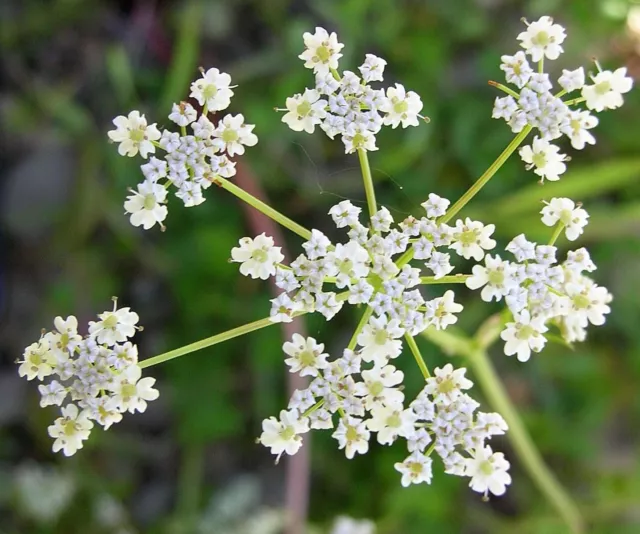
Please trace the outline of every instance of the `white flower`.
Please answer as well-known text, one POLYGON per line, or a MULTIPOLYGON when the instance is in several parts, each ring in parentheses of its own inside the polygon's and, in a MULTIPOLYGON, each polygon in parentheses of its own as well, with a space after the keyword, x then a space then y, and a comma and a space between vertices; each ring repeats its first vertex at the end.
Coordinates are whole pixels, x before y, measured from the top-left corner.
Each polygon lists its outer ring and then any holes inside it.
POLYGON ((519 88, 523 88, 529 80, 534 71, 530 66, 524 52, 520 51, 513 56, 505 55, 501 56, 501 62, 500 69, 505 72, 505 78, 508 83, 514 83, 519 88))
POLYGON ((563 69, 562 74, 558 80, 559 85, 568 93, 577 90, 582 89, 585 84, 585 74, 584 69, 581 67, 572 71, 571 70, 563 69))
POLYGON ((404 377, 403 371, 397 370, 393 365, 388 365, 381 367, 375 367, 372 369, 362 371, 362 377, 363 381, 356 384, 355 393, 358 396, 364 397, 365 404, 365 408, 369 410, 378 405, 394 405, 401 404, 404 399, 404 394, 396 386, 400 385, 404 377))
MULTIPOLYGON (((605 315, 611 311, 608 305, 612 299, 606 288, 595 285, 591 282, 586 284, 572 283, 566 284, 565 289, 567 296, 570 298, 571 306, 569 314, 575 316, 577 323, 583 327, 587 327, 587 321, 594 325, 598 326, 604 324, 605 320, 605 315)), ((589 280, 583 277, 583 281, 589 280)))
POLYGON ((55 420, 53 425, 48 427, 48 432, 51 437, 55 438, 52 449, 54 453, 63 450, 64 456, 70 456, 83 447, 83 443, 89 436, 93 424, 88 418, 88 414, 86 410, 80 412, 75 404, 69 404, 62 408, 62 416, 55 420))
POLYGON ((114 424, 120 422, 123 418, 123 416, 119 409, 119 400, 113 397, 104 395, 100 397, 90 399, 89 406, 90 417, 107 430, 114 424))
POLYGON ((494 453, 489 445, 475 450, 471 458, 465 459, 465 476, 471 477, 470 486, 473 490, 486 495, 488 491, 497 496, 504 494, 506 490, 506 486, 511 483, 511 477, 507 472, 510 466, 509 462, 505 460, 503 453, 494 453))
POLYGON ((341 309, 345 302, 337 299, 336 293, 332 292, 326 292, 324 293, 320 292, 316 293, 315 310, 323 315, 327 320, 331 320, 341 309))
POLYGON ((53 374, 55 366, 57 362, 55 356, 51 350, 47 341, 43 339, 38 342, 32 344, 25 349, 23 356, 24 359, 18 370, 20 377, 26 377, 28 381, 36 378, 41 381, 47 376, 53 374))
POLYGON ((141 412, 145 412, 147 405, 147 401, 151 401, 157 399, 159 395, 159 391, 152 387, 155 383, 155 378, 149 377, 141 378, 142 370, 138 365, 131 365, 115 378, 115 382, 111 388, 114 394, 113 398, 117 404, 118 408, 121 412, 129 411, 130 413, 141 412))
POLYGON ((146 181, 156 183, 159 179, 167 177, 167 162, 154 157, 151 157, 148 162, 144 164, 140 167, 146 179, 146 181))
POLYGON ((190 96, 196 99, 201 106, 206 106, 210 112, 224 110, 229 106, 231 98, 234 94, 230 87, 231 77, 226 73, 221 72, 216 68, 211 68, 202 74, 202 78, 195 81, 191 84, 191 89, 190 96))
POLYGON ((282 118, 282 122, 286 123, 294 131, 304 131, 308 133, 314 133, 315 125, 320 123, 327 113, 326 111, 327 101, 320 98, 320 93, 314 89, 306 89, 304 93, 295 95, 286 99, 286 107, 288 111, 282 118))
POLYGON ((337 288, 342 288, 351 283, 351 280, 366 277, 370 271, 366 264, 369 260, 369 255, 366 249, 353 241, 350 241, 346 244, 337 244, 334 251, 327 256, 328 260, 336 267, 332 273, 337 274, 336 281, 337 288))
POLYGON ((484 250, 488 250, 493 249, 496 245, 496 241, 490 238, 495 229, 495 225, 491 224, 485 226, 480 221, 473 221, 468 217, 464 222, 461 220, 457 220, 453 235, 454 242, 449 247, 466 259, 472 258, 480 262, 484 256, 484 250))
POLYGON ((197 112, 190 103, 182 102, 179 104, 174 103, 172 107, 172 111, 168 118, 179 126, 181 127, 185 127, 195 121, 197 117, 197 112))
POLYGON ((336 32, 329 34, 324 28, 316 27, 314 35, 306 31, 303 35, 304 44, 306 49, 303 53, 299 55, 299 58, 305 61, 304 67, 311 69, 316 73, 323 74, 329 73, 331 69, 336 70, 338 67, 338 60, 343 56, 339 52, 345 46, 338 42, 336 32))
POLYGON ((432 477, 432 459, 419 451, 415 451, 401 463, 397 462, 393 467, 402 474, 401 483, 403 487, 407 487, 412 484, 418 484, 424 482, 430 485, 432 477))
POLYGON ((512 118, 514 114, 518 109, 518 104, 512 96, 508 95, 504 97, 496 97, 492 113, 492 117, 497 119, 502 118, 507 121, 508 121, 512 118))
POLYGON ((427 302, 427 309, 425 316, 431 326, 433 326, 438 330, 444 330, 449 326, 457 322, 457 318, 454 314, 462 311, 463 307, 462 305, 454 302, 454 292, 448 289, 442 296, 427 302))
POLYGON ((37 387, 41 395, 40 406, 45 407, 51 405, 61 406, 67 394, 67 389, 54 379, 53 381, 46 385, 42 384, 37 387))
POLYGON ((290 358, 285 359, 285 363, 291 367, 291 372, 298 373, 302 376, 319 376, 319 370, 328 367, 328 363, 326 360, 329 354, 323 353, 324 348, 324 344, 318 344, 314 338, 309 337, 305 339, 301 335, 294 333, 291 341, 283 343, 283 350, 290 358))
POLYGON ((359 69, 365 82, 378 81, 383 81, 383 73, 387 62, 383 59, 371 54, 366 54, 365 62, 359 67, 359 69))
POLYGON ((116 309, 114 303, 114 310, 105 312, 98 315, 100 322, 89 321, 89 332, 90 336, 95 338, 99 344, 104 344, 112 346, 120 342, 124 342, 135 334, 136 327, 139 317, 137 313, 131 312, 129 307, 116 309))
POLYGON ((535 258, 535 243, 528 241, 524 234, 519 234, 507 245, 506 250, 510 252, 515 256, 517 261, 521 262, 522 261, 531 260, 535 258))
POLYGON ((434 375, 426 380, 426 384, 423 390, 424 393, 432 396, 435 402, 445 405, 449 405, 462 395, 462 391, 470 388, 474 385, 470 380, 465 377, 466 369, 464 368, 454 369, 451 364, 446 364, 445 367, 434 369, 434 375))
POLYGON ((446 253, 442 253, 437 251, 431 253, 429 260, 425 262, 425 266, 431 270, 435 274, 434 278, 437 279, 441 278, 445 276, 455 268, 450 264, 450 255, 446 253))
POLYGON ((630 91, 633 83, 631 78, 625 75, 627 71, 625 67, 617 69, 613 72, 609 71, 602 71, 592 77, 593 85, 587 85, 582 88, 582 95, 586 100, 586 106, 590 109, 599 112, 608 109, 615 109, 623 105, 623 94, 630 91))
POLYGON ((570 138, 573 149, 582 150, 586 144, 594 145, 596 141, 594 137, 588 130, 594 128, 599 122, 597 118, 585 110, 573 110, 568 113, 567 120, 561 125, 561 131, 570 138))
POLYGON ((358 207, 354 206, 349 200, 344 200, 332 207, 328 212, 331 217, 338 228, 342 228, 348 226, 353 226, 357 224, 359 215, 362 210, 358 207))
POLYGON ((571 199, 565 198, 553 198, 541 211, 543 224, 550 226, 554 226, 560 221, 564 225, 566 238, 571 241, 575 241, 583 232, 584 227, 587 225, 589 215, 584 209, 575 206, 575 204, 571 199))
POLYGON ((109 138, 113 141, 119 143, 118 151, 120 155, 134 157, 139 151, 142 158, 147 158, 150 153, 155 153, 155 147, 152 142, 160 139, 161 135, 155 124, 147 125, 146 117, 135 110, 129 113, 128 117, 122 116, 116 117, 113 122, 117 129, 108 132, 109 138))
POLYGON ((157 223, 162 226, 162 222, 167 218, 168 210, 164 204, 166 201, 167 190, 164 186, 152 182, 146 181, 138 184, 138 191, 132 191, 132 195, 128 196, 124 204, 125 211, 130 214, 130 221, 133 226, 141 226, 146 230, 151 228, 157 223))
POLYGON ((407 438, 414 432, 414 425, 417 419, 417 415, 410 409, 403 409, 402 405, 398 404, 387 406, 377 404, 371 410, 371 419, 366 421, 367 428, 371 431, 377 432, 377 440, 382 445, 390 445, 400 436, 407 438))
POLYGON ((240 271, 244 276, 249 276, 254 279, 258 278, 265 280, 276 274, 276 264, 283 260, 284 256, 281 252, 281 248, 274 246, 274 242, 273 238, 262 233, 253 239, 246 237, 239 240, 240 247, 233 248, 231 252, 233 262, 241 262, 240 271))
POLYGON ((500 256, 496 255, 494 259, 489 255, 485 255, 485 266, 479 265, 474 265, 472 269, 473 275, 464 282, 470 289, 475 290, 483 286, 481 297, 485 302, 490 302, 495 298, 498 302, 504 296, 513 288, 519 286, 513 276, 515 269, 509 262, 501 260, 500 256))
POLYGON ((252 132, 255 127, 254 125, 244 124, 244 118, 242 114, 236 115, 226 115, 218 124, 218 126, 213 133, 214 139, 213 143, 218 149, 226 151, 230 157, 244 154, 245 150, 244 146, 255 146, 259 139, 252 132))
POLYGON ((420 204, 425 210, 428 218, 437 218, 443 216, 450 205, 450 201, 437 195, 433 193, 430 193, 427 201, 420 204))
POLYGON ((388 359, 398 357, 402 350, 402 343, 399 339, 404 335, 404 329, 400 327, 398 320, 394 319, 390 320, 384 314, 379 317, 371 317, 360 333, 357 338, 357 343, 362 347, 361 354, 362 359, 366 362, 376 361, 381 366, 386 365, 388 359))
POLYGON ((323 257, 328 253, 328 249, 331 245, 331 241, 321 232, 315 229, 312 229, 310 239, 302 245, 305 251, 307 256, 310 260, 314 260, 323 257))
POLYGON ((561 175, 566 171, 565 155, 559 153, 559 147, 550 143, 547 141, 536 136, 533 141, 532 145, 526 145, 519 150, 520 157, 526 164, 527 171, 535 168, 534 172, 544 180, 557 181, 561 175))
POLYGON ((69 356, 81 342, 83 338, 77 333, 78 324, 75 316, 68 316, 66 320, 59 316, 54 319, 54 325, 57 332, 49 332, 45 337, 50 344, 50 348, 59 363, 66 360, 70 357, 69 356))
POLYGON ((345 153, 348 154, 353 153, 360 149, 367 151, 373 151, 377 150, 375 143, 375 136, 373 132, 368 129, 366 125, 364 125, 353 123, 349 123, 345 131, 342 136, 342 140, 345 147, 345 153))
POLYGON ((539 20, 532 23, 528 26, 527 30, 519 34, 517 38, 521 43, 521 45, 531 57, 534 62, 538 62, 545 57, 551 60, 556 60, 563 51, 561 45, 566 36, 564 28, 558 24, 554 24, 552 18, 544 15, 539 20))
POLYGON ((505 342, 504 353, 508 356, 516 354, 519 361, 524 362, 530 359, 531 351, 540 352, 546 343, 546 339, 543 334, 548 330, 544 325, 544 319, 537 317, 532 317, 528 310, 524 310, 515 318, 515 322, 510 322, 505 325, 505 329, 501 332, 500 336, 505 342))
POLYGON ((406 92, 405 88, 400 84, 396 84, 395 87, 389 87, 386 92, 387 100, 379 109, 386 114, 383 119, 384 125, 390 125, 395 129, 400 123, 404 129, 409 126, 419 126, 418 115, 422 109, 423 104, 419 96, 413 91, 406 92))
POLYGON ((264 420, 262 424, 262 433, 259 439, 261 444, 270 448, 272 453, 276 455, 278 460, 283 453, 290 455, 296 454, 302 445, 302 434, 309 431, 309 424, 307 418, 301 418, 297 410, 280 411, 280 421, 273 417, 264 420))
POLYGON ((347 415, 341 419, 336 430, 331 436, 338 441, 339 449, 345 449, 345 454, 348 459, 352 459, 356 454, 364 454, 369 450, 369 445, 368 441, 370 437, 370 433, 363 421, 353 416, 347 415))
POLYGON ((270 300, 272 307, 270 313, 270 319, 274 322, 291 322, 295 313, 303 308, 302 304, 297 301, 294 302, 286 293, 282 293, 276 298, 270 300))

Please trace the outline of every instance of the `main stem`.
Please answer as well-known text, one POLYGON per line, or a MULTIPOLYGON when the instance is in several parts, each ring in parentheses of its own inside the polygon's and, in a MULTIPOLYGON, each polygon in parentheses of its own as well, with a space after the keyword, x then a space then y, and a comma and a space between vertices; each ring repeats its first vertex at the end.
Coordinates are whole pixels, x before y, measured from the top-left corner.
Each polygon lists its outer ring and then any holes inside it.
POLYGON ((213 180, 213 183, 226 190, 241 200, 245 202, 283 226, 306 240, 310 239, 311 235, 310 231, 300 225, 247 192, 230 181, 217 175, 213 180))
POLYGON ((370 167, 368 159, 367 152, 363 149, 359 149, 357 150, 362 173, 364 186, 367 202, 369 213, 371 218, 378 211, 375 194, 370 167))
POLYGON ((529 475, 551 504, 563 518, 573 532, 577 534, 584 532, 583 520, 577 506, 563 488, 545 463, 520 419, 509 398, 488 357, 486 350, 479 349, 470 354, 468 359, 476 377, 490 404, 505 420, 509 427, 507 436, 519 457, 524 468, 528 471, 529 475))

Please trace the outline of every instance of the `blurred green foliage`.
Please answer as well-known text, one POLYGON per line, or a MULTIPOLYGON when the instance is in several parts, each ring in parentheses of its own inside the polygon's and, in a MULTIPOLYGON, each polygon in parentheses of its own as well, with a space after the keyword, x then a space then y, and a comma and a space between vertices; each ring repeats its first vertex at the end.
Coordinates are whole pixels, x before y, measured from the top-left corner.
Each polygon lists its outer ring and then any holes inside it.
MULTIPOLYGON (((171 103, 185 97, 200 65, 229 71, 238 87, 230 111, 243 113, 261 141, 242 158, 275 207, 302 223, 331 233, 325 213, 336 198, 364 199, 356 159, 344 156, 341 143, 289 131, 273 108, 314 81, 298 59, 302 32, 320 25, 336 30, 346 47, 342 64, 354 69, 366 51, 387 59, 386 83, 400 81, 421 95, 431 124, 418 128, 382 133, 370 159, 380 201, 398 213, 413 213, 430 191, 455 200, 510 142, 509 128, 490 118, 494 92, 485 81, 501 78, 499 56, 515 51, 521 16, 553 15, 569 29, 565 53, 553 69, 585 64, 596 55, 606 67, 627 64, 636 79, 640 71, 639 38, 624 29, 630 3, 623 0, 446 0, 324 0, 140 2, 10 0, 2 6, 3 87, 3 229, 11 256, 3 260, 8 297, 1 349, 7 363, 1 372, 14 376, 13 360, 53 316, 75 313, 85 321, 108 306, 112 293, 139 312, 146 330, 139 336, 142 355, 150 356, 267 315, 269 287, 239 276, 227 260, 230 248, 251 231, 238 204, 222 191, 208 190, 206 203, 189 211, 172 202, 165 233, 137 231, 123 217, 122 200, 140 178, 135 161, 119 157, 105 136, 111 119, 135 107, 163 125, 171 103)), ((273 327, 152 369, 163 391, 159 405, 105 433, 97 433, 75 459, 53 458, 46 429, 51 414, 37 407, 36 388, 30 383, 13 418, 0 419, 0 495, 1 533, 188 532, 212 495, 219 495, 238 475, 250 473, 260 482, 266 504, 281 506, 283 468, 254 443, 262 419, 277 412, 286 402, 280 331, 273 327), (76 480, 76 497, 57 521, 39 523, 20 503, 15 467, 28 461, 58 464, 76 480), (114 510, 110 524, 96 510, 114 510)), ((556 344, 524 366, 494 350, 494 362, 542 453, 581 506, 595 534, 638 532, 640 502, 640 277, 640 93, 630 92, 623 110, 601 115, 597 146, 573 155, 569 173, 559 182, 540 187, 515 157, 506 165, 464 213, 496 224, 503 242, 524 230, 532 239, 545 239, 549 230, 537 222, 541 198, 562 194, 582 201, 593 216, 584 238, 599 268, 594 277, 616 296, 606 327, 591 330, 589 340, 572 351, 556 344)), ((404 454, 397 448, 374 447, 369 455, 348 462, 327 433, 313 437, 311 522, 325 527, 338 513, 376 519, 380 533, 519 532, 547 534, 567 531, 523 473, 504 439, 497 442, 513 463, 514 483, 507 497, 484 503, 459 480, 437 472, 432 485, 402 489, 392 464, 404 454)), ((356 319, 344 313, 329 325, 310 317, 308 332, 336 351, 348 339, 356 319)), ((467 308, 460 325, 471 331, 496 309, 461 292, 467 308)), ((420 380, 411 358, 400 358, 409 391, 418 391, 420 380)), ((447 358, 424 340, 419 341, 430 366, 442 364, 447 358)), ((287 245, 295 252, 300 239, 287 235, 287 245)), ((9 404, 7 388, 0 401, 9 404)))

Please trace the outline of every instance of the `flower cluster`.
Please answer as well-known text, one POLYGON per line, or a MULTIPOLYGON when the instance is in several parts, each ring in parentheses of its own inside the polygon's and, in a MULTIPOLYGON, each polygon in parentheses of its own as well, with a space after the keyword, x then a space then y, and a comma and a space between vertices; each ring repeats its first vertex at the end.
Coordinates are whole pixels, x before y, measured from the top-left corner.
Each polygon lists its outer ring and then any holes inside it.
POLYGON ((313 429, 333 429, 332 436, 348 458, 367 453, 373 433, 379 445, 390 445, 401 438, 405 440, 409 456, 395 464, 403 486, 432 482, 432 454, 434 450, 442 460, 446 474, 471 477, 470 486, 480 493, 502 495, 511 479, 507 472, 509 465, 501 453, 496 453, 484 442, 492 436, 506 433, 507 425, 499 414, 476 412, 479 404, 464 392, 473 385, 465 376, 465 369, 454 369, 451 363, 435 371, 435 376, 427 378, 425 385, 412 402, 406 403, 402 385, 404 374, 390 362, 402 352, 402 343, 383 330, 374 333, 364 330, 357 338, 356 351, 346 348, 340 358, 328 362, 323 343, 294 334, 293 339, 283 345, 290 371, 314 377, 308 388, 295 391, 286 410, 281 411, 279 419, 272 417, 264 421, 260 441, 276 455, 295 454, 302 446, 304 434, 313 429))
POLYGON ((620 107, 623 103, 622 94, 629 92, 632 86, 632 79, 626 76, 626 68, 620 68, 615 71, 602 71, 597 63, 598 73, 591 76, 592 84, 587 84, 585 72, 582 67, 575 70, 563 70, 557 81, 561 89, 554 94, 549 74, 543 71, 545 59, 556 60, 562 52, 562 44, 566 36, 564 28, 545 16, 529 25, 518 37, 523 49, 512 56, 506 55, 502 56, 501 70, 505 72, 506 81, 516 86, 517 91, 495 84, 507 92, 508 96, 496 98, 492 117, 505 119, 514 133, 522 132, 526 127, 536 129, 538 133, 531 144, 520 148, 520 155, 528 170, 532 169, 543 180, 556 181, 565 171, 567 158, 551 141, 567 135, 574 149, 581 150, 588 144, 595 145, 595 139, 590 131, 598 124, 598 119, 591 113, 620 107), (581 97, 563 101, 562 96, 581 90, 581 97), (529 63, 527 55, 539 65, 535 71, 529 63), (587 110, 572 107, 582 102, 586 104, 587 110))
POLYGON ((229 178, 236 174, 235 164, 230 158, 244 153, 246 146, 255 146, 258 140, 253 132, 254 126, 244 123, 243 115, 226 115, 215 125, 208 117, 208 113, 227 109, 233 94, 230 76, 214 68, 202 73, 201 78, 192 83, 190 96, 195 99, 202 108, 200 115, 188 101, 174 104, 168 118, 180 128, 180 133, 168 129, 158 130, 155 124, 148 125, 145 116, 134 110, 127 117, 119 116, 113 121, 117 129, 108 133, 111 140, 119 144, 119 154, 132 157, 139 153, 145 159, 158 148, 166 152, 163 158, 151 157, 141 168, 144 179, 125 201, 124 206, 132 225, 150 229, 157 223, 162 227, 168 212, 166 204, 168 190, 173 186, 177 197, 188 207, 199 205, 205 201, 203 193, 218 177, 229 178))
MULTIPOLYGON (((504 300, 513 318, 513 322, 508 322, 501 336, 505 343, 504 352, 508 355, 516 354, 519 361, 528 361, 532 352, 540 352, 545 345, 548 326, 555 326, 566 342, 584 341, 588 324, 603 325, 610 310, 608 304, 612 298, 606 288, 598 286, 583 272, 593 272, 596 268, 585 248, 569 251, 564 262, 558 264, 556 247, 552 245, 539 245, 529 241, 521 233, 507 245, 506 250, 515 256, 516 262, 505 261, 498 256, 486 256, 484 265, 475 265, 472 270, 473 275, 464 282, 472 290, 481 289, 481 298, 487 302, 504 300)), ((542 222, 548 226, 556 226, 571 241, 576 240, 587 223, 588 213, 568 198, 553 198, 542 210, 542 222)))
POLYGON ((445 212, 449 202, 433 193, 423 205, 427 215, 421 218, 409 217, 393 228, 394 221, 389 211, 383 207, 373 216, 371 229, 358 221, 361 210, 349 201, 343 201, 332 207, 329 213, 339 229, 348 229, 348 243, 334 245, 321 231, 313 229, 310 239, 302 245, 305 251, 288 266, 280 263, 284 257, 271 238, 263 234, 253 239, 247 237, 240 240, 240 246, 231 250, 232 261, 241 263, 240 272, 246 276, 264 279, 275 276, 275 284, 284 291, 272 301, 271 317, 274 322, 289 322, 296 313, 317 311, 330 320, 339 312, 345 302, 355 305, 363 304, 371 306, 373 313, 368 326, 374 337, 378 331, 396 332, 398 338, 406 333, 414 337, 429 327, 443 329, 457 321, 456 315, 463 307, 455 302, 453 291, 449 290, 442 296, 426 301, 418 288, 419 284, 437 282, 453 270, 449 253, 437 250, 444 247, 467 259, 482 260, 486 250, 494 249, 496 242, 490 237, 495 228, 470 219, 458 220, 454 227, 436 221, 445 212), (421 277, 421 270, 408 264, 398 267, 396 257, 407 251, 411 246, 414 255, 433 276, 421 277))
POLYGON ((114 309, 98 315, 98 321, 89 321, 88 336, 82 337, 78 332, 78 323, 76 317, 56 317, 54 321, 55 330, 43 333, 40 339, 26 348, 19 367, 19 375, 31 380, 36 379, 42 383, 38 388, 41 395, 40 406, 45 407, 51 405, 61 407, 61 414, 48 429, 49 435, 54 439, 53 452, 63 451, 64 455, 70 456, 83 446, 83 442, 87 440, 95 422, 107 429, 113 424, 121 421, 124 413, 144 412, 148 401, 155 400, 160 393, 152 387, 156 379, 149 377, 141 378, 141 369, 138 364, 137 347, 128 340, 135 334, 139 316, 128 308, 118 309, 114 300, 114 309))
POLYGON ((305 50, 299 57, 305 61, 304 66, 313 70, 316 79, 314 89, 307 88, 303 93, 287 98, 285 113, 282 119, 292 130, 313 133, 317 124, 332 140, 337 135, 341 136, 347 154, 359 150, 376 151, 375 136, 384 125, 399 127, 418 126, 423 105, 419 96, 414 91, 407 91, 400 83, 385 90, 372 88, 369 83, 382 81, 386 61, 372 54, 367 54, 364 62, 359 68, 360 76, 351 71, 344 71, 341 77, 337 70, 343 44, 339 43, 335 33, 329 34, 325 29, 318 27, 314 34, 308 33, 303 34, 305 50))

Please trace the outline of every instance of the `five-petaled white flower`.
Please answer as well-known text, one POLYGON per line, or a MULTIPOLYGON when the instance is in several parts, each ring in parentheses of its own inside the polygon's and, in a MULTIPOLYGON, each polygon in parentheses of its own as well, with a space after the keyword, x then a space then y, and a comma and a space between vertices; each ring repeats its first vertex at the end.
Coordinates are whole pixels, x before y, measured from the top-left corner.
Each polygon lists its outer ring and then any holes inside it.
POLYGON ((565 155, 559 153, 559 147, 550 143, 546 140, 535 136, 532 145, 526 145, 519 150, 519 154, 526 165, 527 170, 535 169, 534 172, 544 180, 545 178, 550 181, 557 181, 566 170, 565 155))
POLYGON ((396 462, 394 468, 402 474, 401 483, 403 487, 407 487, 412 484, 426 483, 430 485, 432 477, 432 459, 428 456, 416 450, 402 462, 396 462))
POLYGON ((290 455, 294 454, 299 450, 302 445, 302 438, 301 434, 308 432, 309 428, 308 418, 301 418, 297 410, 282 410, 280 413, 280 420, 273 417, 264 420, 262 424, 263 431, 259 439, 260 443, 270 448, 272 453, 276 455, 278 460, 283 453, 290 455))
POLYGON ((48 427, 48 432, 51 437, 55 439, 53 446, 53 451, 56 452, 62 450, 65 456, 70 456, 83 447, 83 443, 89 436, 93 424, 88 418, 88 412, 85 410, 79 411, 78 407, 74 404, 69 404, 62 408, 62 416, 55 420, 53 425, 48 427))
POLYGON ((134 157, 139 151, 142 158, 147 158, 149 154, 155 152, 155 147, 153 141, 160 139, 161 135, 155 124, 148 125, 145 116, 140 114, 138 110, 132 110, 127 117, 123 116, 119 116, 113 119, 113 123, 117 128, 108 132, 108 135, 111 140, 119 144, 118 151, 120 155, 134 157))
POLYGON ((155 378, 151 377, 141 378, 141 368, 137 365, 131 365, 122 372, 117 378, 112 388, 114 398, 119 410, 122 412, 128 411, 132 413, 145 411, 147 406, 147 401, 151 401, 157 399, 159 395, 159 391, 152 387, 155 383, 155 378))
POLYGON ((214 139, 212 143, 216 147, 221 150, 225 150, 230 157, 244 154, 245 150, 244 146, 255 146, 258 141, 257 136, 252 132, 255 127, 254 125, 244 124, 244 118, 242 114, 236 115, 227 115, 219 122, 218 126, 213 132, 214 139))
POLYGON ((290 357, 285 359, 285 363, 291 367, 291 372, 300 374, 300 376, 318 376, 319 370, 327 368, 329 364, 326 360, 329 354, 323 353, 324 348, 324 344, 318 344, 315 339, 311 337, 305 338, 295 332, 292 337, 292 341, 288 341, 283 344, 283 351, 290 357))
POLYGON ((190 96, 196 99, 201 106, 206 106, 209 111, 218 111, 226 109, 230 105, 230 100, 234 93, 230 87, 231 81, 229 74, 221 72, 216 68, 211 68, 202 74, 202 78, 195 81, 191 84, 191 89, 190 96))
POLYGON ((129 307, 117 309, 115 302, 113 311, 108 311, 98 315, 100 322, 89 321, 89 334, 96 339, 99 344, 105 344, 109 346, 113 346, 117 343, 124 342, 135 334, 136 328, 139 318, 137 313, 130 311, 129 307))
POLYGON ((132 195, 128 196, 124 204, 125 211, 130 214, 130 221, 133 226, 141 226, 146 230, 151 228, 157 223, 163 227, 162 222, 166 219, 168 212, 166 201, 167 190, 163 185, 147 181, 138 184, 138 191, 132 191, 132 195))
POLYGON ((276 265, 284 259, 284 255, 281 252, 281 247, 275 247, 273 238, 262 233, 253 239, 248 237, 242 238, 239 242, 240 246, 232 249, 231 253, 233 262, 241 263, 240 270, 241 274, 264 280, 276 274, 276 265))
POLYGON ((589 214, 579 206, 576 207, 575 203, 569 198, 552 198, 541 211, 543 224, 549 226, 553 226, 561 222, 565 230, 565 234, 568 240, 575 241, 583 232, 584 228, 588 223, 589 214))
POLYGON ((288 111, 282 118, 282 122, 284 122, 294 131, 304 131, 308 133, 314 133, 315 125, 320 123, 327 113, 325 108, 327 104, 326 100, 320 98, 320 93, 314 89, 306 89, 304 93, 295 95, 286 99, 286 107, 288 111))
POLYGON ((395 87, 389 87, 386 94, 387 100, 380 106, 380 110, 386 113, 383 122, 386 125, 391 125, 394 129, 401 124, 403 128, 410 126, 418 126, 418 115, 422 109, 423 104, 419 96, 413 91, 406 91, 404 87, 400 84, 396 84, 395 87))
POLYGON ((615 109, 623 105, 623 100, 622 94, 629 92, 633 86, 632 78, 626 76, 627 69, 623 67, 613 71, 602 71, 592 77, 593 85, 587 85, 582 88, 582 95, 586 100, 586 104, 589 109, 599 112, 608 109, 615 109))
POLYGON ((546 343, 546 339, 543 334, 548 330, 544 324, 544 320, 539 317, 532 317, 526 308, 516 317, 514 322, 510 322, 505 325, 505 329, 501 332, 500 336, 505 342, 504 353, 508 356, 516 354, 519 361, 524 362, 529 360, 532 352, 540 352, 546 343))
POLYGON ((470 486, 473 490, 486 495, 489 492, 497 496, 503 495, 506 490, 506 486, 511 483, 511 476, 507 473, 510 466, 509 462, 505 459, 503 453, 494 453, 490 446, 486 446, 475 450, 472 457, 465 460, 465 475, 471 477, 470 486))
POLYGON ((304 67, 311 69, 318 74, 326 74, 338 68, 338 61, 342 56, 340 50, 345 46, 337 41, 337 34, 333 31, 330 35, 324 28, 316 27, 314 35, 306 31, 303 35, 304 44, 306 49, 303 53, 299 55, 299 58, 305 61, 304 67))
POLYGON ((558 24, 554 24, 552 18, 547 16, 543 16, 537 21, 531 23, 525 31, 520 33, 517 38, 521 43, 521 45, 531 57, 534 62, 538 62, 545 57, 551 60, 556 60, 563 51, 562 44, 565 39, 566 35, 564 28, 558 24))

